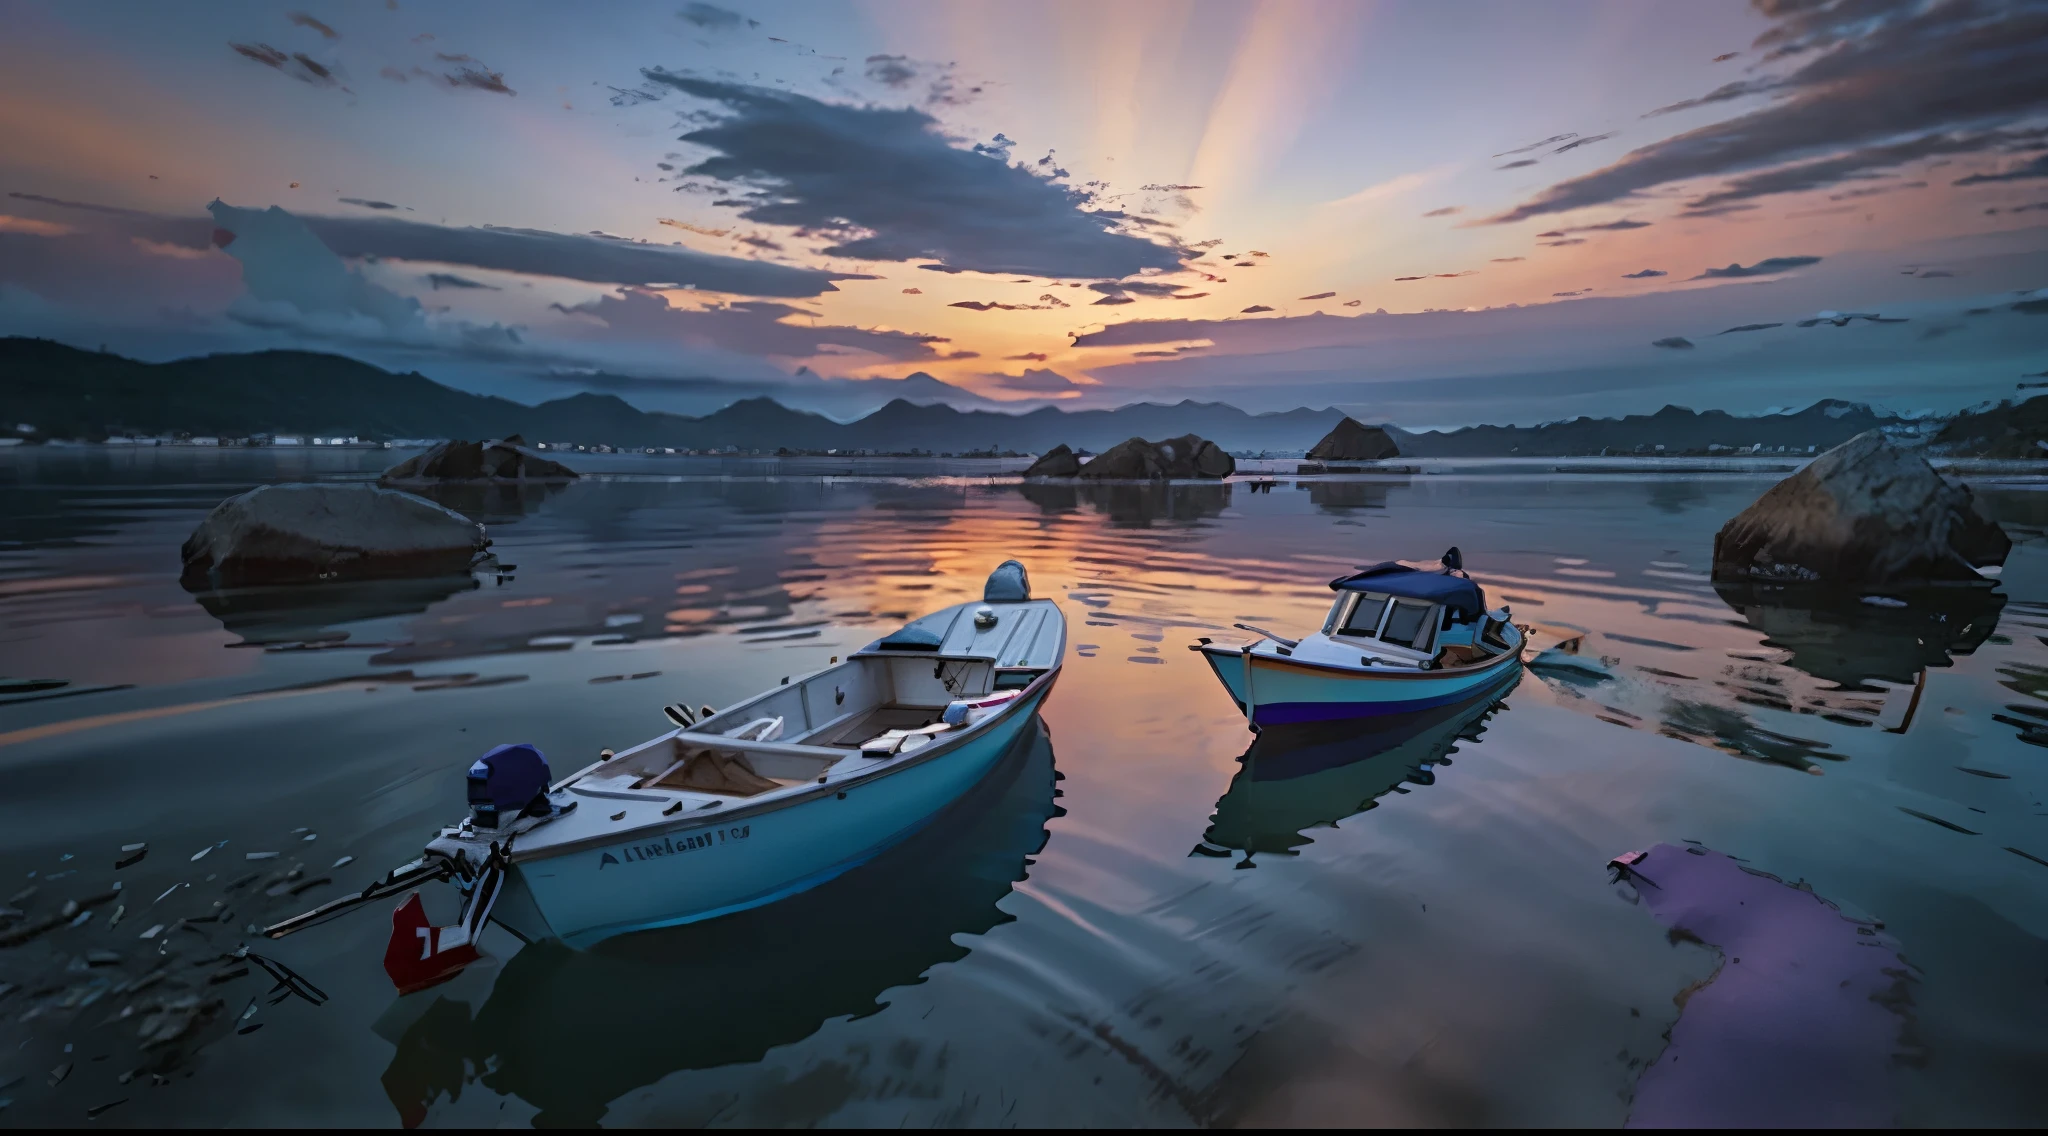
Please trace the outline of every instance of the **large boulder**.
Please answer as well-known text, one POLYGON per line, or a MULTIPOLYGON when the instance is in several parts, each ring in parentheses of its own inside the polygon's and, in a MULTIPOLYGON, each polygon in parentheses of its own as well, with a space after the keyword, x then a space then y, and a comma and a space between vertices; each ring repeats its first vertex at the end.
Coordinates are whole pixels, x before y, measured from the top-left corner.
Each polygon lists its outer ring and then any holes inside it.
POLYGON ((489 545, 483 526, 433 502, 404 492, 364 485, 285 484, 261 487, 222 502, 203 520, 183 546, 183 581, 190 590, 330 580, 432 576, 465 573, 489 545))
POLYGON ((1191 434, 1154 443, 1135 437, 1111 447, 1079 469, 1077 476, 1090 479, 1119 480, 1217 479, 1226 478, 1235 471, 1235 460, 1212 441, 1191 434))
POLYGON ((516 436, 501 442, 447 441, 386 470, 380 477, 380 484, 391 485, 487 481, 553 482, 577 479, 579 475, 564 465, 528 452, 521 444, 523 440, 516 436))
POLYGON ((1400 456, 1398 447, 1389 434, 1382 428, 1362 424, 1347 416, 1307 453, 1307 458, 1313 461, 1372 461, 1400 456))
POLYGON ((1024 473, 1026 478, 1043 477, 1058 477, 1063 478, 1076 476, 1082 468, 1080 458, 1063 442, 1039 457, 1024 473))
POLYGON ((1947 482, 1920 456, 1891 444, 1879 431, 1868 431, 1828 451, 1780 483, 1721 528, 1715 539, 1712 576, 1715 580, 1807 581, 1846 586, 1981 580, 1976 568, 2002 564, 2012 544, 2000 527, 1977 510, 1970 489, 1947 482))

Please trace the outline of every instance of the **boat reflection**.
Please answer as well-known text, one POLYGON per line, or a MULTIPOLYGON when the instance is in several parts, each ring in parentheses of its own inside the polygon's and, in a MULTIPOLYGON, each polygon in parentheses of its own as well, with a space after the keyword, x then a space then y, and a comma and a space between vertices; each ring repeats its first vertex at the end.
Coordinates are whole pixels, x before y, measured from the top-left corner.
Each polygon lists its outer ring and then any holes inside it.
POLYGON ((882 856, 833 882, 765 907, 702 923, 621 936, 580 952, 551 941, 525 946, 507 962, 480 1009, 434 990, 400 1000, 378 1026, 398 1047, 382 1081, 407 1128, 422 1124, 436 1099, 458 1097, 471 1080, 539 1108, 535 1126, 596 1125, 619 1096, 678 1071, 757 1061, 771 1048, 802 1040, 832 1018, 876 1013, 888 988, 917 982, 927 969, 968 955, 958 937, 978 935, 1014 918, 997 905, 1025 875, 1047 838, 1046 822, 1059 814, 1053 751, 1041 721, 979 786, 928 828, 882 856))
POLYGON ((1990 586, 1936 586, 1887 591, 1876 595, 1825 593, 1806 588, 1723 583, 1713 585, 1720 597, 1765 638, 1765 645, 1789 652, 1786 664, 1817 679, 1846 687, 1861 687, 1870 679, 1910 684, 1924 667, 1948 667, 1951 657, 1972 654, 1995 630, 2007 596, 1990 586))
POLYGON ((1243 852, 1238 868, 1254 867, 1256 854, 1294 855, 1313 839, 1306 832, 1376 807, 1377 798, 1406 784, 1434 784, 1434 766, 1446 764, 1459 741, 1477 741, 1490 717, 1521 678, 1517 667, 1499 683, 1458 704, 1418 712, 1351 720, 1265 727, 1240 760, 1242 765, 1218 803, 1202 841, 1189 854, 1224 857, 1243 852))

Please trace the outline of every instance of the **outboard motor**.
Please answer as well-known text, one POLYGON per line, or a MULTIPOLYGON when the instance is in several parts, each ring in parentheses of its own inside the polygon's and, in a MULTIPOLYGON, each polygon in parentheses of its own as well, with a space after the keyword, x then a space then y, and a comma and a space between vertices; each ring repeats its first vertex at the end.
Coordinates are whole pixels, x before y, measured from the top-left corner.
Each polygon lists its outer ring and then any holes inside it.
POLYGON ((1023 602, 1031 599, 1027 571, 1022 563, 1013 559, 1004 562, 990 574, 985 584, 984 603, 1011 602, 1023 602))
POLYGON ((551 809, 547 797, 552 775, 543 754, 530 743, 500 745, 479 758, 467 771, 467 789, 473 824, 480 829, 497 829, 502 816, 507 822, 523 815, 544 815, 551 809))
POLYGON ((1461 550, 1457 547, 1453 546, 1445 552, 1441 558, 1441 563, 1446 570, 1454 573, 1462 571, 1464 567, 1461 550))

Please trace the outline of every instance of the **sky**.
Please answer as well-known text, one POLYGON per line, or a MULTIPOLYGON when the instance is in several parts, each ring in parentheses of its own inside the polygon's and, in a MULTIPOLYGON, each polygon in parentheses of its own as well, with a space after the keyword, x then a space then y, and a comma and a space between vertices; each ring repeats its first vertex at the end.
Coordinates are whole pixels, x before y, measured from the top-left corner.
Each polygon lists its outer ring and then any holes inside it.
POLYGON ((83 4, 0 1, 0 334, 41 336, 150 359, 280 347, 330 351, 527 403, 600 390, 647 408, 699 414, 760 393, 845 419, 900 396, 1014 410, 1203 399, 1261 411, 1324 406, 1412 427, 1648 412, 1668 403, 1755 413, 1843 397, 1911 414, 2008 397, 2048 362, 2048 4, 1978 0, 1818 0, 1094 3, 423 3, 416 0, 83 4))

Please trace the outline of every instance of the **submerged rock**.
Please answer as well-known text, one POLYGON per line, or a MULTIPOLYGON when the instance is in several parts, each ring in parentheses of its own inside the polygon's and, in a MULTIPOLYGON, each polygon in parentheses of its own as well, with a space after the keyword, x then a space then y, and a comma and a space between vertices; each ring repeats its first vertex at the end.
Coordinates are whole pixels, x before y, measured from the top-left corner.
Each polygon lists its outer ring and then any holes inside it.
POLYGON ((1040 456, 1024 473, 1024 477, 1072 477, 1077 475, 1082 467, 1081 459, 1063 442, 1040 456))
POLYGON ((1879 431, 1868 431, 1821 455, 1799 472, 1777 484, 1716 534, 1712 573, 1714 580, 1801 581, 1841 585, 1980 580, 1977 568, 2002 564, 2012 544, 2001 528, 1977 510, 1970 489, 1945 481, 1922 457, 1891 444, 1879 431))
POLYGON ((497 482, 510 481, 535 482, 576 480, 580 475, 564 465, 536 455, 522 448, 523 439, 516 436, 501 442, 448 441, 386 470, 380 478, 380 484, 389 485, 478 481, 497 482))
POLYGON ((340 579, 390 578, 460 574, 468 570, 490 543, 482 526, 442 506, 410 494, 372 486, 288 484, 262 487, 221 502, 201 523, 183 545, 183 582, 189 590, 340 579))
POLYGON ((1140 438, 1131 438, 1110 448, 1080 468, 1076 475, 1083 478, 1113 480, 1223 479, 1235 471, 1235 460, 1212 441, 1190 434, 1153 443, 1140 438))
POLYGON ((1313 461, 1371 461, 1400 456, 1398 446, 1383 428, 1364 425, 1347 416, 1307 453, 1307 458, 1313 461))

